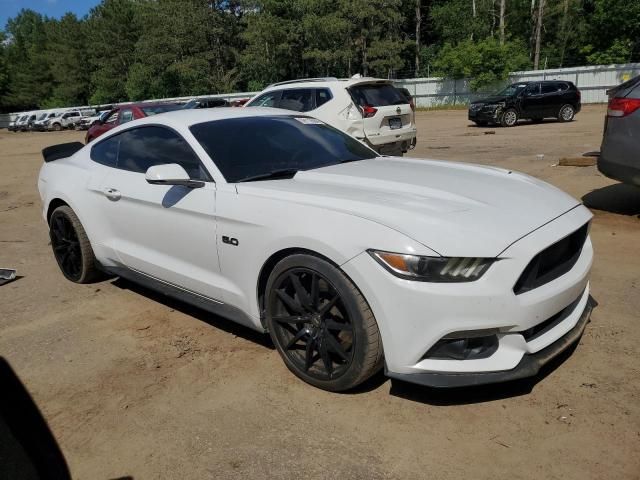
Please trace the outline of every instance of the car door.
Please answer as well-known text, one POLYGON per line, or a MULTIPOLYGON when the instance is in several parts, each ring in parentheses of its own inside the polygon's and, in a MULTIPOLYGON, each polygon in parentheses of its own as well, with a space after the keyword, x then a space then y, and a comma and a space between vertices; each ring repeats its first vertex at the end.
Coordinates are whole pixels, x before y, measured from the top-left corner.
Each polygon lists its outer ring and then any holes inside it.
POLYGON ((161 126, 144 126, 130 129, 99 142, 92 148, 92 158, 106 148, 116 163, 103 175, 97 175, 91 187, 101 198, 99 211, 102 216, 100 236, 110 257, 121 266, 212 299, 219 299, 221 280, 216 241, 216 221, 215 216, 216 186, 197 156, 181 135, 171 129, 161 126), (146 182, 145 173, 149 166, 176 163, 182 165, 192 178, 206 182, 203 188, 190 188, 183 186, 153 185, 146 182))
POLYGON ((562 91, 559 84, 556 82, 546 82, 541 84, 541 93, 543 101, 542 104, 543 113, 545 117, 549 117, 556 116, 558 113, 563 101, 562 95, 562 91))
POLYGON ((521 104, 521 109, 520 116, 524 118, 542 118, 544 115, 543 106, 543 100, 540 91, 540 82, 533 82, 528 84, 523 93, 521 104))

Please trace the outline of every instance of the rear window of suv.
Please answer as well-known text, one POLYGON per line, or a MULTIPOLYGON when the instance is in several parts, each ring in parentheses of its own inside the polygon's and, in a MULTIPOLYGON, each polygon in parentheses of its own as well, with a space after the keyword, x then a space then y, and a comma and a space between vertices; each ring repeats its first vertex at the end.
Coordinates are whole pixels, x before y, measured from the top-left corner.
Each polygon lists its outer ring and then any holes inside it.
POLYGON ((393 105, 407 104, 408 101, 401 92, 392 85, 386 84, 367 84, 363 85, 358 85, 354 86, 349 89, 356 102, 359 106, 368 106, 379 107, 393 105))

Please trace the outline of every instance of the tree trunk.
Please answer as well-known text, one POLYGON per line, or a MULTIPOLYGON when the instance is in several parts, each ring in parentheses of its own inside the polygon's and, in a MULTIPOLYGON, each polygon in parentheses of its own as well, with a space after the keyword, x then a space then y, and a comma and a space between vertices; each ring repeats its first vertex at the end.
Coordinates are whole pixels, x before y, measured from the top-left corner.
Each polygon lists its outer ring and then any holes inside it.
POLYGON ((363 72, 362 75, 367 78, 368 74, 367 53, 366 37, 363 36, 362 41, 362 47, 363 63, 362 68, 363 72))
POLYGON ((415 41, 415 77, 419 77, 420 61, 420 36, 422 16, 421 15, 421 0, 416 0, 415 12, 416 18, 415 41))
POLYGON ((565 52, 568 39, 568 20, 569 4, 569 0, 563 0, 563 17, 562 17, 560 33, 562 37, 560 43, 560 58, 559 67, 562 68, 564 61, 565 52))
POLYGON ((506 0, 500 0, 500 11, 499 24, 500 40, 500 44, 504 46, 505 40, 505 14, 506 0))
POLYGON ((472 16, 474 20, 473 19, 472 25, 472 29, 470 38, 473 42, 474 35, 473 32, 475 27, 476 9, 476 1, 474 0, 472 0, 472 16))
POLYGON ((536 26, 535 43, 534 66, 534 70, 538 70, 539 66, 541 39, 542 27, 544 12, 544 8, 545 0, 539 0, 537 19, 536 26))

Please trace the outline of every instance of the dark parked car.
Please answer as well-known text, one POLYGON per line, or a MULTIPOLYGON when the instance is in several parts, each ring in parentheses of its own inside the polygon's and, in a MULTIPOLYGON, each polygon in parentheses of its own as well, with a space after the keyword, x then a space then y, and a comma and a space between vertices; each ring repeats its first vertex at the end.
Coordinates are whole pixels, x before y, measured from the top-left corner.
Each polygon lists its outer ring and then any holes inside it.
POLYGON ((598 164, 598 170, 608 177, 633 185, 640 186, 640 159, 639 155, 640 149, 640 75, 608 91, 609 99, 602 144, 598 164))
POLYGON ((499 124, 506 127, 510 127, 516 125, 519 119, 528 119, 538 122, 546 118, 553 117, 562 122, 571 121, 581 108, 581 93, 571 81, 535 81, 533 82, 523 82, 512 84, 494 96, 475 101, 470 104, 468 118, 480 126, 485 126, 489 124, 499 124))
POLYGON ((196 98, 191 100, 184 105, 182 109, 212 108, 225 107, 231 106, 230 102, 222 98, 211 97, 207 98, 196 98))
POLYGON ((107 114, 92 125, 87 132, 85 139, 87 144, 107 131, 117 126, 133 120, 170 111, 181 109, 184 105, 172 103, 142 103, 138 104, 131 104, 119 106, 113 109, 107 114))

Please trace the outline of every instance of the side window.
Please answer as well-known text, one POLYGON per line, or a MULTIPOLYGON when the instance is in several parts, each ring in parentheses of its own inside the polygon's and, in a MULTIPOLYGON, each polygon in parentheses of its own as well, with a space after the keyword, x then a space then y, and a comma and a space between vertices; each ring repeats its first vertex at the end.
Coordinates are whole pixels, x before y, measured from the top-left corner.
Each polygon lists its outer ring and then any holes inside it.
POLYGON ((119 145, 122 134, 117 134, 105 140, 100 141, 91 148, 90 157, 95 162, 111 167, 117 167, 117 158, 119 145))
POLYGON ((169 129, 157 126, 148 126, 128 130, 116 136, 121 136, 117 158, 117 168, 139 173, 145 173, 150 166, 175 163, 182 166, 189 175, 191 179, 207 181, 211 180, 201 163, 199 159, 187 143, 179 134, 169 129))
POLYGON ((559 91, 559 84, 555 83, 546 83, 542 84, 542 94, 548 94, 555 93, 559 91))
POLYGON ((80 113, 78 112, 72 112, 70 115, 70 117, 79 117, 80 115, 80 113))
POLYGON ((328 102, 332 97, 331 93, 329 89, 316 89, 316 108, 317 108, 328 102))
POLYGON ((538 83, 532 83, 527 86, 525 92, 528 95, 536 95, 540 94, 540 84, 538 83))
POLYGON ((121 111, 119 118, 119 123, 122 124, 126 123, 133 120, 133 114, 131 110, 128 109, 126 110, 121 111))
POLYGON ((279 108, 301 112, 306 112, 315 108, 314 103, 314 89, 292 89, 292 90, 283 90, 281 99, 278 103, 277 107, 279 108))
POLYGON ((107 124, 114 123, 118 120, 119 115, 119 111, 117 110, 108 115, 104 121, 104 123, 109 123, 107 124))
POLYGON ((258 107, 275 107, 278 100, 279 100, 281 92, 279 91, 275 91, 273 92, 268 92, 262 95, 257 98, 247 106, 258 107))

